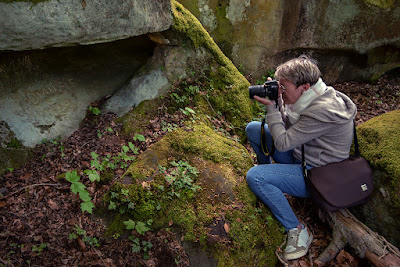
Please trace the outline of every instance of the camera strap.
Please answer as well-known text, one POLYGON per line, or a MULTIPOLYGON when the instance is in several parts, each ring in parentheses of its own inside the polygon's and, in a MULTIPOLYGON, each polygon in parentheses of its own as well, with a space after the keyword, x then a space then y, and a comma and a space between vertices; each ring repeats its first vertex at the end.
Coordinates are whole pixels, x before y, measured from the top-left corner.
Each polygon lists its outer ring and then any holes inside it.
POLYGON ((272 144, 271 151, 268 150, 266 142, 265 127, 265 119, 264 117, 261 123, 261 146, 263 153, 267 156, 273 156, 275 151, 275 147, 274 142, 272 139, 272 144))

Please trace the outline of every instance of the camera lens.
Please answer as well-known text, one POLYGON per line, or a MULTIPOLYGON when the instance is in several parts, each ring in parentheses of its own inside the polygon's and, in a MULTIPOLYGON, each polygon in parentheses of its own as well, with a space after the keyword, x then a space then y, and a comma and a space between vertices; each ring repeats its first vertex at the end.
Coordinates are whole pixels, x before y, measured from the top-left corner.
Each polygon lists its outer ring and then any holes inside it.
POLYGON ((249 96, 252 100, 255 95, 256 95, 260 97, 265 97, 266 95, 266 91, 264 87, 264 85, 255 85, 253 86, 249 86, 249 96))

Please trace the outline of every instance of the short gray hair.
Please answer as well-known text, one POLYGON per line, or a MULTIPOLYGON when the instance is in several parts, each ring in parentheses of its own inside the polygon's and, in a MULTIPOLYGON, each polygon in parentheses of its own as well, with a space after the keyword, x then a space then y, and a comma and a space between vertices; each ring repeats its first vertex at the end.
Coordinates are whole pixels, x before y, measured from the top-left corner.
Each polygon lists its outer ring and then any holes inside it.
POLYGON ((290 60, 278 66, 275 72, 275 78, 279 80, 280 79, 285 79, 291 82, 297 86, 308 83, 312 86, 316 83, 321 76, 321 73, 319 69, 315 60, 303 55, 302 56, 290 60))

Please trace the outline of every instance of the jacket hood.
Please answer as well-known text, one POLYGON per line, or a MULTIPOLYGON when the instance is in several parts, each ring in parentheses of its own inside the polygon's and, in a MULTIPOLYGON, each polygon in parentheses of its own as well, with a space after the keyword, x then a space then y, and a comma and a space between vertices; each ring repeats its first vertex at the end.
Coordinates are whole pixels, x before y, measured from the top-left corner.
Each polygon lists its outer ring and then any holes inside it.
POLYGON ((336 90, 332 87, 327 87, 326 91, 320 96, 311 102, 309 106, 301 115, 309 116, 325 122, 339 124, 348 122, 350 120, 354 120, 357 112, 356 106, 348 96, 336 90))

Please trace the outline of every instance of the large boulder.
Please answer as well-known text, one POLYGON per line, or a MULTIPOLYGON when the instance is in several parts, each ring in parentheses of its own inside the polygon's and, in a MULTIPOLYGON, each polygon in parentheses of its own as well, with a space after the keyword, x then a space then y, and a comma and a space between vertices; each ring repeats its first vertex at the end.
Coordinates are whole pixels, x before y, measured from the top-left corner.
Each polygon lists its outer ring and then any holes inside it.
POLYGON ((276 1, 244 1, 180 0, 201 22, 224 52, 237 66, 241 66, 243 72, 256 78, 267 75, 275 66, 290 58, 304 53, 310 55, 318 60, 326 81, 330 82, 354 79, 373 80, 378 78, 387 71, 400 66, 400 26, 398 22, 400 17, 400 6, 395 4, 394 0, 382 1, 371 0, 365 1, 348 0, 344 1, 292 1, 288 0, 276 1))
POLYGON ((390 242, 400 248, 400 163, 399 159, 400 143, 400 110, 396 110, 369 120, 356 128, 359 139, 361 153, 370 163, 374 171, 374 179, 375 187, 368 203, 357 208, 351 209, 353 213, 364 222, 373 230, 379 233, 383 236, 390 242))
MULTIPOLYGON (((2 148, 11 148, 4 136, 11 136, 27 147, 32 147, 46 139, 50 140, 59 136, 67 136, 77 129, 89 106, 120 89, 132 79, 135 81, 134 75, 151 57, 156 43, 150 40, 145 34, 164 31, 170 28, 172 24, 171 5, 169 1, 155 2, 133 0, 129 1, 98 1, 94 2, 78 1, 61 2, 55 1, 0 1, 0 23, 2 27, 0 37, 0 50, 7 50, 0 53, 0 122, 4 125, 1 140, 2 148)), ((136 91, 136 100, 139 102, 147 97, 150 93, 142 93, 154 85, 150 84, 136 91)), ((154 93, 160 88, 156 87, 154 93)))
POLYGON ((56 0, 48 1, 0 1, 0 25, 2 25, 0 37, 0 50, 12 50, 16 51, 80 45, 84 45, 108 42, 143 35, 147 33, 164 31, 171 26, 172 20, 169 1, 149 1, 133 0, 127 1, 123 0, 111 1, 102 0, 97 1, 74 0, 61 2, 56 0))
MULTIPOLYGON (((124 211, 123 215, 114 214, 111 224, 115 230, 109 234, 122 234, 123 229, 115 227, 129 219, 142 222, 152 220, 154 229, 169 227, 180 236, 192 266, 276 266, 275 248, 282 242, 283 230, 266 206, 257 207, 256 197, 249 189, 245 180, 245 171, 253 165, 252 161, 245 147, 215 131, 197 120, 173 131, 138 157, 128 170, 126 174, 113 185, 109 194, 104 199, 104 207, 112 205, 114 210, 124 211), (130 204, 135 209, 129 209, 130 204)), ((106 211, 109 217, 111 211, 106 211)))
POLYGON ((112 94, 130 80, 138 69, 151 57, 155 44, 146 37, 141 36, 119 41, 89 46, 81 46, 17 52, 3 52, 0 59, 0 122, 3 121, 24 146, 32 147, 46 139, 50 140, 59 136, 67 136, 76 130, 86 114, 88 106, 108 95, 112 94))

